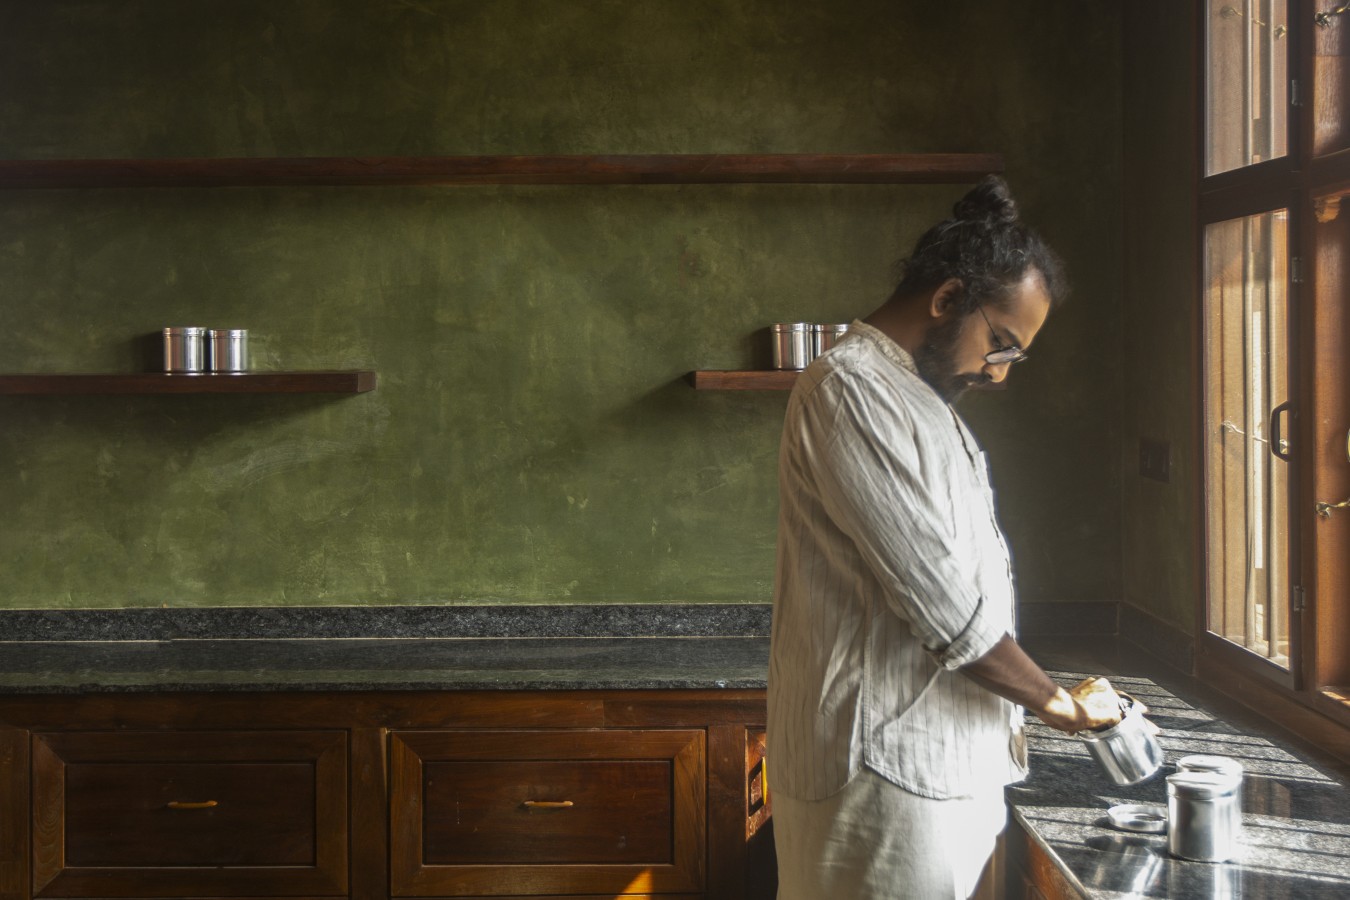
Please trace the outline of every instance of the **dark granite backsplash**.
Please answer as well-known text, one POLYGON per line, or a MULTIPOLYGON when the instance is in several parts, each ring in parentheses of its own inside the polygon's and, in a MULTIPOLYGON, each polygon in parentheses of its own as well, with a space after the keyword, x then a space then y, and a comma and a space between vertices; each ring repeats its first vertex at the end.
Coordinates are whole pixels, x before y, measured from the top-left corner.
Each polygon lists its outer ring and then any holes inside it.
POLYGON ((185 640, 426 638, 430 639, 576 637, 749 637, 769 635, 770 607, 765 604, 600 604, 592 605, 535 605, 465 606, 152 608, 0 611, 0 641, 148 641, 185 640))

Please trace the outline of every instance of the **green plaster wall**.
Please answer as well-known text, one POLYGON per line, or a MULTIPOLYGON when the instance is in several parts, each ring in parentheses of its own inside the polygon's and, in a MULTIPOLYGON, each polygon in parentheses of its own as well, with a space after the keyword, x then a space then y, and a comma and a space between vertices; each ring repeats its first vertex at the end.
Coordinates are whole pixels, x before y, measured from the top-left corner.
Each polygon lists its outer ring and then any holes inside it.
POLYGON ((1199 414, 1195 393, 1197 261, 1195 239, 1196 118, 1192 61, 1196 40, 1196 15, 1189 5, 1155 0, 1136 6, 1126 17, 1125 45, 1131 49, 1125 60, 1125 219, 1124 384, 1120 457, 1125 475, 1122 495, 1123 601, 1186 633, 1194 633, 1201 563, 1197 538, 1201 524, 1197 499, 1201 488, 1196 443, 1199 414), (1164 484, 1138 475, 1139 438, 1171 443, 1172 481, 1164 484))
MULTIPOLYGON (((360 396, 0 398, 0 605, 12 607, 545 602, 767 602, 771 589, 776 502, 775 461, 784 395, 692 392, 681 379, 689 369, 764 365, 770 321, 848 319, 874 309, 893 285, 894 262, 961 192, 962 187, 727 186, 715 187, 238 188, 5 191, 0 197, 0 371, 126 371, 147 368, 147 336, 170 324, 250 328, 258 368, 373 367, 380 387, 360 396)), ((1001 152, 1025 212, 1067 256, 1078 290, 1005 392, 971 399, 966 412, 987 445, 1026 601, 1119 600, 1121 163, 1120 14, 1043 0, 1021 4, 814 3, 803 0, 478 0, 472 2, 337 0, 0 0, 0 158, 743 152, 1001 152)))

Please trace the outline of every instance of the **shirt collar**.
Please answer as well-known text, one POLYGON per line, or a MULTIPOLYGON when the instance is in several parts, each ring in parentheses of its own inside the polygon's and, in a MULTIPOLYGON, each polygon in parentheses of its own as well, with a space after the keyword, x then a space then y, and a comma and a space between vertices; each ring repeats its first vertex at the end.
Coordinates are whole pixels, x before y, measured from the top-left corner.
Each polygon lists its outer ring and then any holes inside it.
POLYGON ((849 329, 849 333, 871 341, 879 351, 900 366, 915 375, 919 374, 915 363, 911 354, 880 330, 861 320, 854 320, 849 329))
MULTIPOLYGON (((861 320, 855 320, 850 327, 848 335, 857 335, 863 339, 871 341, 882 354, 905 370, 916 376, 922 384, 936 396, 936 392, 919 373, 912 355, 879 329, 861 320)), ((947 409, 956 423, 958 431, 962 433, 961 440, 971 458, 979 452, 977 448, 973 450, 974 442, 952 405, 945 401, 940 401, 947 409)))

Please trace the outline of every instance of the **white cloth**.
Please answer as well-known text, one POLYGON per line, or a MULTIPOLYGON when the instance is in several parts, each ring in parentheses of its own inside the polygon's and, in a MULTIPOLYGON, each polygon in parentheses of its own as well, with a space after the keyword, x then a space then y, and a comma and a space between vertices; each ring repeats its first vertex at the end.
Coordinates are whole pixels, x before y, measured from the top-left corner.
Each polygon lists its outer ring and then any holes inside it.
POLYGON ((1026 775, 1021 710, 955 670, 987 653, 1005 633, 1013 634, 1013 585, 1007 549, 996 522, 983 454, 955 412, 918 376, 911 356, 874 327, 855 321, 847 337, 802 373, 789 400, 779 458, 780 509, 768 693, 768 751, 776 796, 814 801, 830 797, 866 767, 915 794, 938 799, 987 794, 1026 775))
POLYGON ((1001 790, 956 800, 932 800, 902 790, 864 768, 849 784, 826 800, 798 801, 776 793, 773 800, 773 830, 778 862, 778 900, 897 900, 964 900, 974 894, 983 870, 1006 823, 1007 814, 1001 790))

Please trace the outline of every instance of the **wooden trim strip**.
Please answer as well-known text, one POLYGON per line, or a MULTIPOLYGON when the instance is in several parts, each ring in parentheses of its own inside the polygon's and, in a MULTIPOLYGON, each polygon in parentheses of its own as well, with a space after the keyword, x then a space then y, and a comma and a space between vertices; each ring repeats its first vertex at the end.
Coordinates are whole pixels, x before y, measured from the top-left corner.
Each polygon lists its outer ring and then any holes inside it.
POLYGON ((388 732, 383 728, 358 727, 351 730, 350 801, 351 805, 350 900, 387 900, 389 893, 389 797, 388 732))
POLYGON ((1333 718, 1331 708, 1315 709, 1320 705, 1331 706, 1326 702, 1319 704, 1321 697, 1305 697, 1304 693, 1283 690, 1261 678, 1227 664, 1222 660, 1206 653, 1197 658, 1197 676, 1203 684, 1218 691, 1272 722, 1344 761, 1350 762, 1350 715, 1343 716, 1344 721, 1338 722, 1333 718))
POLYGON ((1350 148, 1320 157, 1314 157, 1309 163, 1310 189, 1313 194, 1339 191, 1350 185, 1350 148))
POLYGON ((170 693, 95 693, 57 696, 40 694, 0 696, 0 719, 11 725, 37 730, 64 730, 77 721, 83 729, 156 729, 173 720, 179 728, 308 729, 371 727, 471 728, 492 726, 508 720, 522 727, 602 727, 605 701, 624 692, 455 692, 246 692, 232 693, 185 691, 170 693))
POLYGON ((21 900, 28 897, 30 892, 29 871, 31 857, 29 837, 30 825, 28 818, 30 807, 30 735, 27 731, 0 726, 0 900, 21 900))

